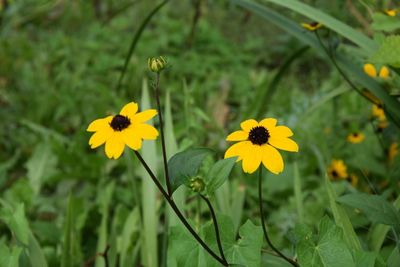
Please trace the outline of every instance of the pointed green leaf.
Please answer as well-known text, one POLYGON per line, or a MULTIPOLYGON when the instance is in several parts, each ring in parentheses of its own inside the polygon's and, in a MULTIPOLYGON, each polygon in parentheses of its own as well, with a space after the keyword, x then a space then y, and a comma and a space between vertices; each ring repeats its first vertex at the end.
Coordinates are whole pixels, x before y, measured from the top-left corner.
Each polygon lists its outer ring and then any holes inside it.
POLYGON ((211 194, 223 184, 229 176, 234 165, 237 159, 237 157, 233 157, 229 158, 220 160, 212 166, 205 179, 206 179, 207 184, 206 189, 208 194, 211 194))

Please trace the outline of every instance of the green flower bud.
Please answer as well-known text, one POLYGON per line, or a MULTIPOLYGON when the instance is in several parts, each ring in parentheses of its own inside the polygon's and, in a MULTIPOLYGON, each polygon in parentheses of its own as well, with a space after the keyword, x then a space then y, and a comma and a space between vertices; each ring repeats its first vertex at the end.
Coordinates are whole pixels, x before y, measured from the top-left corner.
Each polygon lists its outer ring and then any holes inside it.
POLYGON ((167 61, 164 57, 160 56, 161 57, 153 57, 148 59, 148 66, 149 70, 156 73, 160 73, 167 65, 167 61))
POLYGON ((202 192, 205 188, 206 185, 204 180, 200 177, 194 177, 196 178, 191 178, 189 185, 189 188, 194 192, 198 193, 202 192))

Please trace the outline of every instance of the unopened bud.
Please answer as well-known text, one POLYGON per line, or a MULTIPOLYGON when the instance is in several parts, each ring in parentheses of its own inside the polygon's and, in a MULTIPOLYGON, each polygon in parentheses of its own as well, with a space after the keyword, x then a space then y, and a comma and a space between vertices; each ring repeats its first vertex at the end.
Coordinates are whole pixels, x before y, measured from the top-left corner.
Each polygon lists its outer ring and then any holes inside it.
POLYGON ((206 185, 204 181, 201 177, 195 177, 190 180, 189 186, 192 191, 198 193, 202 192, 205 188, 206 185))
POLYGON ((167 61, 164 57, 160 56, 161 57, 153 57, 148 59, 148 67, 150 71, 157 73, 161 72, 167 65, 167 61))

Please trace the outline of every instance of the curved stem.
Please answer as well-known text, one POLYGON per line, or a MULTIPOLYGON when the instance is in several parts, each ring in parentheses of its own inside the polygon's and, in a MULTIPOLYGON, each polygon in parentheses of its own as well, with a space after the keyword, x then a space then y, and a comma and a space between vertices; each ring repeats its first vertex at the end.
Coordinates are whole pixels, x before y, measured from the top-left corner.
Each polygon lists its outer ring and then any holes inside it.
POLYGON ((167 192, 166 192, 161 184, 156 177, 147 164, 141 156, 137 151, 134 151, 137 157, 142 164, 159 190, 167 201, 170 206, 183 224, 196 240, 210 255, 224 266, 228 266, 227 262, 225 261, 209 248, 209 247, 201 238, 192 227, 188 222, 179 209, 176 205, 174 201, 167 192))
POLYGON ((161 142, 162 146, 162 150, 164 169, 165 177, 167 188, 168 195, 172 197, 172 192, 170 180, 169 175, 167 160, 164 133, 164 128, 162 112, 160 102, 159 89, 160 73, 157 73, 156 80, 156 84, 154 88, 158 111, 159 120, 160 126, 161 142))
POLYGON ((214 209, 213 208, 211 203, 208 198, 200 194, 201 197, 207 204, 211 214, 215 230, 216 238, 220 254, 222 258, 225 262, 227 262, 224 254, 221 240, 220 235, 219 228, 217 220, 214 209))
POLYGON ((263 214, 263 209, 262 190, 262 167, 260 167, 259 172, 259 191, 258 189, 259 197, 259 205, 261 221, 264 236, 268 244, 278 255, 291 264, 296 267, 299 267, 299 264, 295 261, 287 257, 283 254, 274 246, 269 238, 266 228, 264 219, 263 214))

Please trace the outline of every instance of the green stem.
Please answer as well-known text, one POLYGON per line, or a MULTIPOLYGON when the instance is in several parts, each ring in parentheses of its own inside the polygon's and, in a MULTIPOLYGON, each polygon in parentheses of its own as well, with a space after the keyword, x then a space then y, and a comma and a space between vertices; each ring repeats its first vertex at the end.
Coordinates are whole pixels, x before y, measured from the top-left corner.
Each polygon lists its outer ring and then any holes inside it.
POLYGON ((287 257, 278 250, 272 243, 269 237, 267 232, 263 215, 263 209, 262 190, 262 167, 260 167, 259 172, 259 186, 258 190, 259 196, 259 205, 261 221, 264 236, 268 244, 278 255, 291 264, 296 267, 299 267, 299 264, 295 261, 287 257))
POLYGON ((165 177, 167 188, 168 195, 172 197, 172 192, 171 185, 168 168, 167 158, 166 153, 166 149, 164 133, 164 126, 162 112, 160 101, 159 85, 160 79, 160 73, 157 73, 156 79, 156 83, 154 88, 157 105, 160 127, 161 140, 162 148, 163 161, 165 177))
POLYGON ((214 226, 215 230, 216 238, 220 254, 222 258, 225 262, 227 262, 224 254, 221 240, 220 235, 218 223, 215 212, 211 203, 208 198, 200 194, 201 198, 206 202, 210 211, 214 226))
POLYGON ((174 201, 167 192, 166 192, 161 184, 150 168, 141 156, 137 151, 134 151, 137 157, 150 176, 153 181, 168 203, 183 224, 196 240, 210 255, 224 266, 228 266, 227 262, 225 261, 210 249, 208 245, 205 243, 188 222, 179 209, 174 201))

